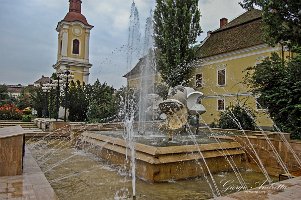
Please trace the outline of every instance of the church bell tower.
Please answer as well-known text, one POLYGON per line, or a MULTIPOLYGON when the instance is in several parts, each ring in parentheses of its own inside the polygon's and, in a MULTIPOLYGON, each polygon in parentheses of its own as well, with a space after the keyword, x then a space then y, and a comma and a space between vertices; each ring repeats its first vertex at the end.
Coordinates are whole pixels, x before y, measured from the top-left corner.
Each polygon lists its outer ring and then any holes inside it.
POLYGON ((53 66, 56 71, 61 71, 68 70, 74 74, 74 81, 78 80, 82 83, 88 83, 89 77, 89 71, 92 66, 89 62, 89 46, 90 30, 94 27, 88 23, 85 17, 81 12, 81 0, 69 0, 69 11, 63 20, 58 23, 56 30, 58 33, 58 44, 57 63, 53 66))

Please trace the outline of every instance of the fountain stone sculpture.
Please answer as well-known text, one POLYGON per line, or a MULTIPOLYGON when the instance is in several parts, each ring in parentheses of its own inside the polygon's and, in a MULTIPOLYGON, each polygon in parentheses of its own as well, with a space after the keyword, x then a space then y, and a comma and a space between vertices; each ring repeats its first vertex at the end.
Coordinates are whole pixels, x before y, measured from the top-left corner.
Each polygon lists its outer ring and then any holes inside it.
POLYGON ((169 91, 168 99, 163 101, 164 102, 159 103, 159 108, 166 116, 165 122, 161 126, 168 130, 169 140, 172 140, 173 133, 178 130, 183 129, 188 122, 188 115, 194 115, 199 116, 201 114, 205 113, 206 111, 205 107, 198 102, 203 95, 203 93, 194 90, 193 88, 180 86, 176 86, 169 91))

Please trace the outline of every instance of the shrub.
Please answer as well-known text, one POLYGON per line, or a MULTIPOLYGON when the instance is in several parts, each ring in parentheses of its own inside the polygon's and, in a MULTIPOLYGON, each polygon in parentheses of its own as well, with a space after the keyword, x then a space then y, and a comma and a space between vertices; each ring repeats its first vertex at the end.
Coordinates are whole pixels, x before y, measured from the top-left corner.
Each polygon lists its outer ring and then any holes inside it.
POLYGON ((26 107, 28 108, 23 109, 23 114, 28 115, 30 115, 32 112, 30 107, 26 107))
POLYGON ((22 115, 22 122, 31 122, 32 116, 30 115, 22 115))
POLYGON ((254 123, 255 116, 253 112, 249 109, 245 107, 243 107, 238 104, 227 107, 225 111, 221 113, 221 115, 219 121, 219 127, 225 129, 241 129, 241 128, 245 130, 255 130, 255 121, 254 123))
POLYGON ((18 120, 22 119, 22 111, 18 109, 15 105, 11 104, 6 104, 2 106, 0 106, 0 120, 18 120))

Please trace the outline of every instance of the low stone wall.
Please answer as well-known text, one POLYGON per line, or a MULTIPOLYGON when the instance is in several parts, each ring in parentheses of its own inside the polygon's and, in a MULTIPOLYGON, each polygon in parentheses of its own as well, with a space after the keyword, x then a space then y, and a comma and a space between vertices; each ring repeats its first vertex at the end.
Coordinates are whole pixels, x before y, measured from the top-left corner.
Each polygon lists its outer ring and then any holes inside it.
POLYGON ((286 173, 278 160, 277 155, 278 154, 284 164, 288 169, 293 176, 295 172, 298 175, 301 170, 300 162, 301 158, 301 141, 283 141, 278 139, 272 138, 268 139, 262 136, 237 136, 233 139, 242 145, 244 151, 248 153, 247 154, 248 162, 251 167, 259 171, 260 171, 257 164, 258 160, 254 152, 255 151, 270 175, 278 176, 279 174, 286 173), (252 145, 251 147, 250 142, 252 145))
POLYGON ((290 141, 290 133, 281 132, 263 131, 242 130, 234 129, 230 129, 212 128, 204 127, 200 127, 199 130, 200 135, 202 132, 205 133, 218 133, 230 135, 238 135, 257 136, 263 136, 265 135, 269 137, 270 138, 281 140, 282 136, 286 138, 286 140, 290 141))

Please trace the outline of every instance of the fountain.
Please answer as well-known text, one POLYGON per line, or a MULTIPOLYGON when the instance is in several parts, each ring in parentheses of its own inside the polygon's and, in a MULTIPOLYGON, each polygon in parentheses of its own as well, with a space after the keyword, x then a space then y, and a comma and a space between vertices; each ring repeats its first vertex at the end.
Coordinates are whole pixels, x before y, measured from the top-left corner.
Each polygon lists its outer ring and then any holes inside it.
MULTIPOLYGON (((113 190, 115 195, 114 199, 138 198, 145 199, 158 199, 163 196, 167 199, 183 198, 210 198, 258 186, 265 183, 272 183, 275 179, 271 174, 277 175, 271 170, 267 169, 269 153, 275 155, 277 162, 281 163, 281 167, 286 168, 281 159, 288 155, 277 155, 280 149, 286 148, 292 150, 281 132, 279 136, 283 143, 279 144, 277 149, 271 147, 271 143, 275 145, 277 141, 265 132, 261 131, 256 133, 261 135, 259 140, 253 132, 251 137, 246 130, 223 130, 213 129, 206 125, 199 130, 199 123, 196 127, 197 131, 193 131, 193 127, 189 124, 188 115, 196 115, 197 122, 202 121, 201 116, 207 110, 199 101, 204 94, 188 87, 178 86, 170 89, 167 100, 163 100, 156 94, 153 85, 155 78, 156 67, 154 63, 154 52, 152 46, 152 21, 150 16, 147 20, 143 52, 144 63, 140 69, 140 81, 138 119, 135 123, 135 105, 128 99, 125 106, 127 111, 122 128, 119 124, 102 124, 98 131, 89 131, 86 127, 82 128, 83 133, 75 138, 77 147, 82 150, 64 149, 71 141, 66 141, 47 147, 51 150, 42 153, 38 156, 41 166, 51 161, 51 165, 45 167, 44 172, 51 173, 56 168, 60 168, 59 176, 52 179, 53 184, 70 179, 95 170, 101 174, 95 173, 88 178, 92 179, 95 175, 97 188, 95 194, 99 189, 103 193, 113 190), (92 157, 94 162, 88 162, 88 165, 81 164, 87 162, 71 163, 73 159, 77 158, 81 154, 83 158, 92 157), (71 169, 70 163, 84 166, 81 171, 77 169, 69 174, 63 172, 71 169), (111 171, 117 172, 123 177, 131 176, 131 180, 116 177, 116 172, 113 176, 111 171), (229 189, 228 185, 229 181, 238 186, 233 189, 229 189), (253 170, 264 172, 255 176, 253 170), (261 149, 258 143, 264 143, 265 149, 261 149), (56 161, 52 161, 52 156, 58 157, 56 161), (268 157, 265 161, 263 156, 259 155, 259 153, 268 157), (259 178, 254 181, 253 176, 259 178), (64 157, 60 154, 68 154, 64 157), (252 177, 246 177, 250 173, 252 177), (104 177, 110 177, 104 181, 104 177), (69 166, 65 163, 70 161, 69 166), (107 188, 102 191, 101 187, 107 188), (115 189, 115 185, 120 186, 115 189), (154 194, 149 193, 154 190, 154 194), (200 194, 204 190, 204 194, 200 194)), ((134 61, 134 55, 140 51, 137 44, 140 40, 139 29, 139 14, 134 2, 131 9, 131 16, 129 32, 127 66, 131 66, 134 61)), ((45 148, 43 139, 41 143, 35 143, 31 146, 33 150, 45 148)), ((90 185, 88 180, 80 178, 73 180, 78 183, 90 185)), ((104 198, 113 198, 106 193, 104 198)), ((239 119, 232 119, 239 123, 239 119)))
POLYGON ((181 129, 187 124, 188 114, 197 115, 203 114, 206 110, 203 105, 198 103, 203 94, 200 92, 196 91, 192 88, 188 87, 178 86, 170 90, 168 99, 160 103, 159 106, 160 110, 167 116, 166 122, 162 126, 166 127, 169 135, 169 140, 172 140, 173 131, 181 129))

